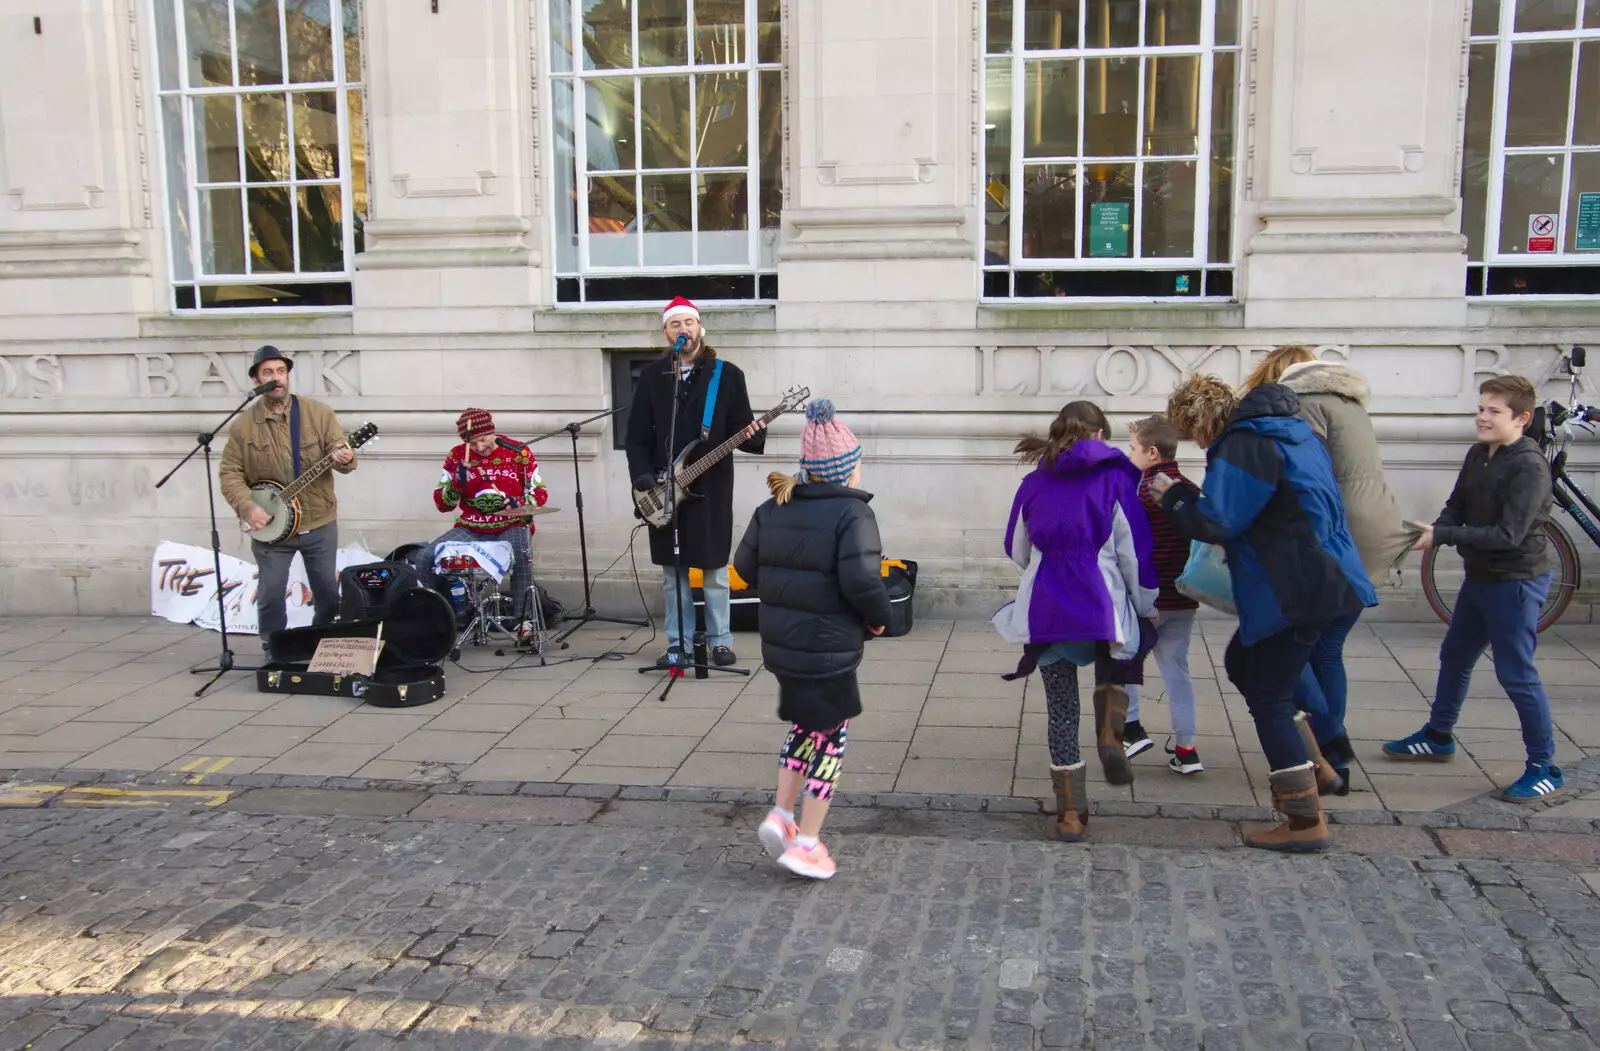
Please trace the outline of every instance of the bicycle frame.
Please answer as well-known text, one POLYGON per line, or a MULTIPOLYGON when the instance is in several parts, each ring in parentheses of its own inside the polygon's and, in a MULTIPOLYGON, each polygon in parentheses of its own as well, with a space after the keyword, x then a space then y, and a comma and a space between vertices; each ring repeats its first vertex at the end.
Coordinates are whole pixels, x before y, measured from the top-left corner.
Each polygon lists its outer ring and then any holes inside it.
POLYGON ((1540 437, 1550 463, 1554 500, 1572 519, 1596 546, 1600 548, 1600 504, 1569 476, 1566 469, 1568 455, 1567 448, 1573 438, 1573 419, 1584 425, 1585 408, 1577 400, 1584 357, 1573 353, 1566 360, 1566 367, 1571 378, 1569 386, 1569 408, 1551 402, 1546 412, 1559 412, 1561 418, 1550 417, 1545 434, 1540 437))

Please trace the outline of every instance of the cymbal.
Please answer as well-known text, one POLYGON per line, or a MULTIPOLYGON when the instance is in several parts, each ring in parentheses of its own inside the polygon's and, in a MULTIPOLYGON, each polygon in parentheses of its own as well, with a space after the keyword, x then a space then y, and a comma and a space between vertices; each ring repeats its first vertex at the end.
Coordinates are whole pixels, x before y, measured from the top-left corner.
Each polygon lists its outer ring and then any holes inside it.
POLYGON ((501 517, 520 517, 529 518, 559 512, 561 508, 551 505, 541 507, 529 505, 521 508, 507 510, 497 513, 501 517))

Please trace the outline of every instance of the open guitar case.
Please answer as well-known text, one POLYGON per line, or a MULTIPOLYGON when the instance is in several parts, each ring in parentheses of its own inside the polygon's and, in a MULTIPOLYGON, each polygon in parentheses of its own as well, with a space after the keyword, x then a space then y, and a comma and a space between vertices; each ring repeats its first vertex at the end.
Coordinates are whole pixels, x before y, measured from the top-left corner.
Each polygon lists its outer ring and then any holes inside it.
POLYGON ((256 671, 258 691, 349 697, 377 707, 398 708, 427 704, 442 696, 446 687, 442 664, 455 642, 456 630, 454 614, 447 599, 430 589, 415 587, 397 593, 375 614, 318 626, 286 629, 272 634, 273 661, 256 671), (382 624, 384 645, 372 675, 341 675, 307 670, 320 641, 326 638, 376 638, 382 624))

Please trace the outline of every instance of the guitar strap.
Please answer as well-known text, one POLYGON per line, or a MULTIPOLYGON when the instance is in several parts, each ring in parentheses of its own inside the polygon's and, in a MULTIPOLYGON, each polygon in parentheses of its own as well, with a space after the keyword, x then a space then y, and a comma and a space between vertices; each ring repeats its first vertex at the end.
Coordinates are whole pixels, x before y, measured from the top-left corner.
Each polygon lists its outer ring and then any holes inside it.
POLYGON ((297 397, 292 395, 289 416, 290 439, 293 467, 291 482, 299 477, 301 472, 301 428, 300 409, 297 397))
POLYGON ((701 441, 706 440, 710 435, 715 405, 719 390, 723 361, 719 359, 715 361, 710 382, 707 390, 706 399, 701 426, 701 441))

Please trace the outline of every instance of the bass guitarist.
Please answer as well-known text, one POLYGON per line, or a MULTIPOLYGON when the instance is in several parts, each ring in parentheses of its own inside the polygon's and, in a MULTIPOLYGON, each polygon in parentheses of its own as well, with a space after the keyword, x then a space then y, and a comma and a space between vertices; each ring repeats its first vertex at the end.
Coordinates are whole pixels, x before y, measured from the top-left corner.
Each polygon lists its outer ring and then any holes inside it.
MULTIPOLYGON (((676 455, 695 441, 703 451, 741 434, 740 451, 758 455, 764 450, 766 431, 755 423, 742 370, 728 362, 718 362, 716 352, 707 344, 697 308, 686 298, 677 297, 663 310, 663 334, 668 347, 662 359, 647 366, 640 375, 629 418, 626 448, 633 488, 644 492, 657 484, 676 455), (667 448, 676 410, 675 449, 667 448), (708 415, 707 405, 715 377, 717 390, 708 415), (674 406, 674 369, 681 382, 674 406)), ((669 652, 657 660, 657 667, 668 668, 682 643, 693 635, 692 627, 680 634, 679 601, 693 623, 687 570, 698 567, 704 574, 706 634, 713 661, 721 667, 734 664, 728 567, 732 544, 733 461, 729 456, 710 468, 693 486, 694 495, 679 508, 676 523, 681 551, 681 571, 674 569, 673 525, 649 531, 652 562, 662 568, 669 652)))
MULTIPOLYGON (((250 485, 263 480, 288 485, 305 469, 330 453, 339 474, 356 470, 356 454, 347 447, 333 410, 322 401, 290 393, 291 359, 269 344, 257 349, 248 373, 253 384, 277 383, 231 424, 219 471, 222 494, 245 526, 255 530, 267 525, 271 517, 252 501, 250 485)), ((291 564, 296 552, 302 555, 314 602, 314 625, 330 623, 338 612, 337 549, 337 505, 332 474, 324 474, 305 488, 299 496, 303 517, 299 533, 271 546, 252 539, 252 551, 258 569, 257 614, 264 655, 271 661, 270 638, 287 624, 286 593, 291 564)))

